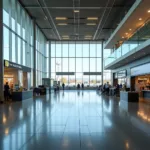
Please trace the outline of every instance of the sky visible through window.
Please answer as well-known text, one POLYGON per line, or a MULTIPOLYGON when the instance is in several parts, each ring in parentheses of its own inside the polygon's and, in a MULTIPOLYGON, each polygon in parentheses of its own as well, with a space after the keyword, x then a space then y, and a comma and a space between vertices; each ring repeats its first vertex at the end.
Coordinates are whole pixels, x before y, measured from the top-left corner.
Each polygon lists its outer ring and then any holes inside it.
POLYGON ((97 86, 101 84, 101 75, 84 75, 84 72, 87 72, 92 73, 90 72, 100 73, 102 69, 101 66, 101 42, 51 42, 51 76, 53 79, 61 82, 62 85, 63 81, 66 85, 70 86, 74 86, 78 84, 84 83, 85 86, 97 86), (74 75, 56 75, 56 72, 74 72, 74 75))

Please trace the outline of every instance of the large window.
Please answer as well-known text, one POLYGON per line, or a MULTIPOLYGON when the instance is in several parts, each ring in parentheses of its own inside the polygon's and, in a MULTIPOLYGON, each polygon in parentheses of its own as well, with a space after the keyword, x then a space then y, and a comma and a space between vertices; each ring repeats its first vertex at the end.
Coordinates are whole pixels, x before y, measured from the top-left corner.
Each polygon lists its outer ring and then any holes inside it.
POLYGON ((93 87, 97 86, 101 84, 101 75, 96 75, 96 73, 101 72, 101 42, 79 41, 80 42, 71 41, 68 41, 64 42, 51 42, 51 77, 55 80, 62 82, 60 83, 64 82, 66 86, 76 86, 79 82, 79 84, 84 83, 85 87, 89 86, 93 86, 93 87), (62 73, 62 75, 56 75, 57 71, 62 73), (63 75, 64 72, 66 74, 67 71, 68 75, 63 75), (73 73, 71 76, 69 73, 73 73))
MULTIPOLYGON (((104 70, 103 77, 103 81, 104 83, 109 82, 111 83, 111 70, 104 70)), ((111 49, 105 49, 103 55, 104 53, 104 59, 106 59, 111 53, 111 49)))
POLYGON ((15 40, 15 35, 16 34, 12 33, 12 61, 15 62, 16 62, 16 53, 15 40))
MULTIPOLYGON (((36 47, 36 55, 37 59, 36 64, 37 76, 36 80, 37 80, 36 82, 37 86, 40 85, 42 85, 42 78, 44 78, 48 77, 48 70, 49 72, 48 66, 49 62, 48 64, 48 56, 49 58, 48 54, 49 56, 48 49, 50 47, 48 47, 46 39, 42 33, 37 26, 36 31, 36 40, 37 38, 36 44, 37 42, 36 47)), ((55 60, 52 60, 52 64, 56 63, 55 60)), ((54 72, 56 68, 56 66, 53 68, 52 69, 54 72)), ((62 45, 60 43, 58 47, 62 45)))
MULTIPOLYGON (((4 48, 3 46, 4 54, 4 59, 6 59, 10 61, 15 62, 22 65, 27 66, 32 68, 34 66, 31 66, 31 61, 26 61, 27 56, 26 56, 29 52, 31 55, 31 50, 33 46, 31 42, 29 37, 33 37, 33 26, 32 21, 29 17, 29 16, 25 11, 24 9, 17 0, 3 0, 3 21, 4 27, 3 25, 4 35, 4 48)), ((33 62, 33 57, 32 60, 33 62)))
MULTIPOLYGON (((31 75, 33 74, 33 57, 34 59, 33 50, 33 22, 32 20, 24 9, 18 1, 19 0, 3 0, 3 24, 4 24, 3 28, 4 32, 3 39, 3 43, 4 59, 20 64, 26 66, 30 67, 32 71, 30 75, 31 79, 31 87, 33 84, 33 79, 31 75)), ((49 48, 46 40, 44 36, 36 26, 36 36, 37 34, 36 40, 37 38, 36 44, 37 42, 36 49, 36 53, 37 63, 36 61, 37 67, 36 69, 37 73, 37 85, 42 84, 42 78, 49 77, 49 51, 48 53, 49 48)), ((56 48, 61 49, 61 43, 56 48)), ((59 58, 61 55, 61 51, 58 54, 59 58)), ((55 53, 51 55, 55 56, 55 53)), ((55 46, 54 48, 51 49, 55 49, 55 46)))
POLYGON ((3 47, 4 46, 3 48, 4 52, 4 59, 9 60, 9 31, 5 26, 4 28, 4 32, 3 37, 4 43, 3 47))

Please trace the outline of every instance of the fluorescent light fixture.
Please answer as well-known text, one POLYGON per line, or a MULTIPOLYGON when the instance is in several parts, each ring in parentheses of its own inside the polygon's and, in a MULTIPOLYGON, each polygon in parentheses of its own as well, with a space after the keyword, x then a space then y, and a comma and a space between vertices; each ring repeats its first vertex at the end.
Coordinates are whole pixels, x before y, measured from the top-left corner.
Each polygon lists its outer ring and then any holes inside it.
POLYGON ((69 40, 71 38, 67 37, 65 37, 61 39, 65 40, 69 40))
POLYGON ((69 25, 66 23, 59 23, 56 25, 62 26, 69 25))
POLYGON ((98 20, 98 17, 87 17, 87 20, 98 20))
POLYGON ((143 18, 139 18, 139 21, 143 20, 141 19, 143 18))
POLYGON ((63 35, 62 38, 69 38, 69 36, 67 35, 63 35))
POLYGON ((74 10, 74 13, 79 13, 81 11, 77 10, 74 10))
POLYGON ((96 25, 96 23, 87 23, 86 25, 92 26, 96 25))
POLYGON ((92 38, 92 36, 90 35, 85 35, 85 38, 92 38))
POLYGON ((91 40, 93 38, 89 37, 84 37, 85 40, 91 40))
POLYGON ((69 18, 65 17, 57 17, 54 19, 59 20, 67 20, 69 18))

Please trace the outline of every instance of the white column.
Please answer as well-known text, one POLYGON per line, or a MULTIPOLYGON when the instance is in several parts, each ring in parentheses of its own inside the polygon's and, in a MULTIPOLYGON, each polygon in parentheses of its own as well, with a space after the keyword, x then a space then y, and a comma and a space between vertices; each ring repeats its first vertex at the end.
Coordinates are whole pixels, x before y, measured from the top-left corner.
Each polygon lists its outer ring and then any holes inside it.
POLYGON ((104 48, 103 43, 104 45, 104 41, 102 41, 101 56, 101 69, 102 67, 101 76, 101 82, 103 86, 103 72, 104 74, 103 70, 104 66, 103 68, 104 63, 103 65, 104 58, 103 60, 104 56, 103 55, 104 48))
POLYGON ((3 85, 4 71, 4 67, 3 52, 3 0, 0 0, 0 101, 3 102, 4 100, 4 93, 3 88, 4 86, 3 85))
POLYGON ((34 19, 33 21, 33 88, 37 87, 36 86, 36 24, 34 19))

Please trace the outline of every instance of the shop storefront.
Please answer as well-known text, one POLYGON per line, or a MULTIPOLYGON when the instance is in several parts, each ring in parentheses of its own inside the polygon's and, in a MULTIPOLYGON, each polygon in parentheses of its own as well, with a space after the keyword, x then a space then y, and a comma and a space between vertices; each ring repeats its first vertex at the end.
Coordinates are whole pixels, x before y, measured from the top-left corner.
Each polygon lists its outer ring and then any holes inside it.
POLYGON ((5 60, 4 61, 4 85, 7 81, 9 85, 9 86, 13 86, 13 88, 18 85, 20 87, 22 87, 26 89, 30 89, 31 85, 30 77, 31 75, 31 68, 26 67, 12 62, 5 60))
POLYGON ((12 93, 12 99, 19 100, 21 100, 25 98, 25 99, 29 98, 29 94, 31 98, 33 96, 32 91, 30 91, 31 85, 31 68, 26 67, 9 61, 5 60, 4 61, 4 77, 3 82, 5 85, 7 81, 8 83, 8 84, 12 92, 11 95, 12 93))
POLYGON ((133 68, 131 68, 131 86, 132 90, 136 91, 140 93, 140 96, 143 96, 145 98, 150 98, 150 68, 149 70, 150 66, 150 63, 146 63, 148 64, 144 64, 133 68))

